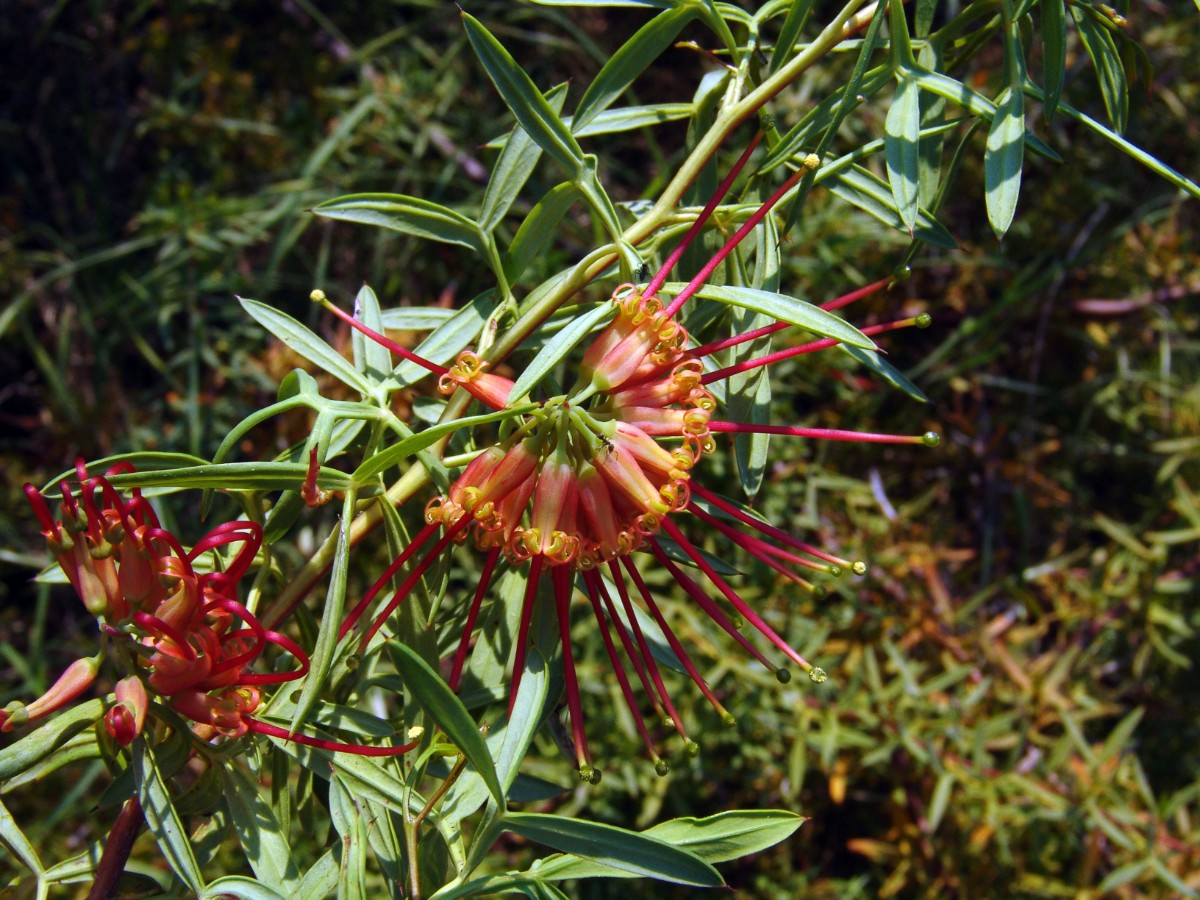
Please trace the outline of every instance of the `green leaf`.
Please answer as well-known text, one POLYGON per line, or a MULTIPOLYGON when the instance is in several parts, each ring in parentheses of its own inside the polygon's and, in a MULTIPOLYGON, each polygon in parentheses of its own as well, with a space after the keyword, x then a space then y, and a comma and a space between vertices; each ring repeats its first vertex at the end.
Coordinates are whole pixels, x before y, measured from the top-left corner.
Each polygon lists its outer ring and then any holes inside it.
POLYGON ((610 57, 588 87, 576 110, 571 126, 572 132, 578 134, 602 111, 608 108, 626 89, 671 43, 683 28, 701 13, 695 5, 685 4, 662 12, 643 26, 610 57))
POLYGON ((533 260, 539 257, 547 247, 561 235, 560 223, 567 211, 581 196, 573 183, 568 182, 558 185, 549 191, 533 208, 526 217, 509 247, 505 259, 505 274, 510 282, 515 282, 533 260))
POLYGON ((925 834, 935 834, 949 803, 955 781, 954 775, 950 772, 944 772, 938 777, 930 800, 925 827, 925 834))
POLYGON ((553 885, 520 873, 504 873, 484 876, 459 885, 448 885, 434 894, 429 900, 457 900, 469 897, 490 897, 519 894, 532 900, 569 900, 568 896, 553 885))
MULTIPOLYGON (((548 692, 549 679, 544 659, 536 648, 530 648, 526 658, 525 669, 512 712, 504 724, 490 732, 486 740, 489 754, 494 757, 498 779, 507 797, 517 779, 520 765, 528 750, 542 716, 548 692)), ((462 773, 447 795, 442 812, 448 820, 457 821, 471 815, 481 807, 488 797, 488 790, 478 773, 468 770, 462 773)), ((548 796, 555 796, 563 791, 560 786, 541 783, 542 793, 550 786, 554 789, 548 796)))
MULTIPOLYGON (((114 487, 144 487, 167 486, 179 488, 214 488, 230 490, 263 491, 297 488, 304 483, 308 470, 307 464, 279 462, 239 462, 142 472, 130 472, 108 478, 114 487)), ((332 468, 320 467, 316 483, 325 490, 346 490, 353 482, 345 473, 332 468)))
POLYGON ((584 154, 569 130, 528 76, 518 65, 501 43, 475 18, 464 12, 462 17, 468 38, 477 56, 505 103, 528 135, 573 177, 583 168, 584 154))
POLYGON ((290 316, 260 302, 239 297, 238 301, 251 317, 255 319, 267 331, 301 356, 340 380, 348 386, 364 395, 370 395, 372 386, 357 369, 330 345, 305 326, 290 316))
MULTIPOLYGON (((605 110, 597 114, 583 127, 572 131, 579 138, 626 132, 667 122, 690 118, 696 110, 693 103, 663 103, 623 107, 605 110)), ((565 117, 563 123, 573 127, 573 117, 565 117)))
POLYGON ((499 421, 529 412, 536 408, 536 404, 527 404, 522 406, 455 420, 426 428, 406 438, 367 458, 349 478, 350 482, 357 485, 369 485, 374 477, 404 459, 435 444, 444 437, 462 428, 499 421))
POLYGON ((333 848, 329 848, 313 865, 305 875, 292 895, 293 900, 304 900, 308 898, 326 897, 336 889, 339 871, 337 861, 333 852, 333 848))
POLYGON ((857 94, 849 98, 840 92, 826 98, 807 113, 773 145, 756 170, 760 173, 768 172, 817 144, 812 138, 819 130, 826 129, 844 118, 843 103, 848 103, 847 112, 858 106, 857 97, 860 93, 864 98, 871 98, 893 80, 890 66, 880 66, 864 74, 857 94))
POLYGON ((1025 132, 1023 94, 1019 91, 1010 91, 1007 100, 999 107, 988 133, 985 155, 985 195, 988 218, 997 238, 1002 238, 1013 220, 1021 184, 1025 132))
POLYGON ((0 801, 0 841, 4 844, 40 879, 45 869, 33 845, 25 835, 7 808, 0 801))
MULTIPOLYGON (((225 898, 237 898, 237 900, 284 900, 288 895, 280 893, 260 881, 244 876, 226 876, 217 879, 207 885, 199 894, 200 900, 225 900, 225 898)), ((318 896, 312 894, 296 896, 318 896)))
MULTIPOLYGON (((961 82, 942 74, 919 68, 910 73, 919 81, 922 89, 947 99, 991 124, 998 112, 994 103, 961 82)), ((1024 140, 1029 149, 1043 157, 1057 163, 1064 162, 1060 155, 1031 132, 1025 132, 1024 140)))
POLYGON ((134 777, 138 798, 142 807, 148 829, 154 836, 160 851, 172 870, 192 892, 200 893, 205 884, 187 834, 173 805, 168 788, 160 773, 153 750, 143 737, 137 737, 131 745, 130 762, 134 777))
POLYGON ((799 41, 803 29, 812 11, 814 0, 797 0, 787 4, 787 14, 779 32, 769 65, 769 73, 774 74, 787 60, 799 41))
POLYGON ((1095 18, 1100 13, 1072 4, 1071 12, 1082 42, 1094 66, 1098 83, 1110 123, 1117 133, 1122 133, 1127 126, 1129 93, 1123 63, 1115 40, 1106 23, 1102 23, 1095 18))
MULTIPOLYGON (((374 382, 382 381, 393 370, 390 350, 355 329, 351 333, 352 348, 356 368, 374 382)), ((354 318, 377 332, 382 332, 383 326, 381 310, 377 296, 369 286, 363 285, 356 296, 353 313, 354 318)))
MULTIPOLYGON (((1059 109, 1065 116, 1084 125, 1129 156, 1190 195, 1194 198, 1200 199, 1200 185, 1114 132, 1096 120, 1065 103, 1060 102, 1059 109)), ((1044 100, 1044 93, 1034 85, 1026 84, 1024 88, 1026 93, 1038 100, 1044 100)))
POLYGON ((368 896, 366 884, 367 854, 368 845, 363 817, 355 798, 336 776, 330 779, 329 801, 330 817, 336 831, 341 839, 337 853, 340 857, 340 869, 338 889, 339 900, 357 900, 368 896))
POLYGON ((566 853, 570 853, 638 877, 647 877, 670 882, 707 887, 722 886, 724 881, 715 869, 697 856, 668 842, 604 824, 546 814, 509 812, 504 816, 503 823, 505 828, 527 839, 566 853))
POLYGON ((80 732, 96 723, 104 715, 105 705, 101 699, 93 699, 71 707, 14 743, 0 749, 0 783, 5 781, 39 763, 61 748, 80 732))
POLYGON ((384 328, 392 330, 431 331, 440 327, 455 316, 458 311, 453 309, 440 307, 398 307, 382 311, 382 320, 384 328))
POLYGON ((920 91, 918 83, 904 69, 897 71, 898 87, 885 121, 885 153, 888 176, 893 197, 901 222, 911 235, 917 222, 920 155, 919 141, 920 125, 920 91))
POLYGON ((862 364, 872 370, 887 383, 900 390, 922 403, 930 403, 929 399, 920 388, 876 351, 863 349, 840 344, 840 348, 862 364))
MULTIPOLYGON (((871 349, 876 345, 856 328, 837 316, 807 301, 773 292, 745 287, 706 285, 696 293, 698 297, 748 309, 770 316, 776 320, 795 325, 820 336, 832 338, 849 345, 871 349)), ((674 296, 686 286, 682 283, 666 283, 660 291, 674 296)))
POLYGON ((1043 78, 1045 94, 1043 113, 1047 122, 1052 119, 1057 109, 1065 78, 1066 64, 1066 33, 1065 0, 1042 0, 1039 8, 1041 15, 1041 33, 1043 49, 1043 78))
POLYGON ((339 632, 345 607, 350 561, 350 546, 349 529, 354 517, 357 498, 357 489, 350 489, 344 494, 342 513, 337 525, 336 542, 329 584, 322 608, 322 615, 315 645, 310 655, 310 668, 300 684, 294 686, 287 696, 295 698, 295 709, 288 726, 292 731, 300 728, 317 702, 329 678, 337 651, 339 632))
MULTIPOLYGON (((497 292, 491 289, 478 295, 431 334, 414 350, 415 354, 429 361, 442 365, 447 365, 478 336, 484 325, 500 302, 497 292)), ((399 386, 406 386, 417 382, 431 374, 423 367, 407 360, 400 362, 392 376, 399 386)))
POLYGON ((666 9, 676 5, 677 0, 531 0, 537 5, 553 7, 557 6, 591 8, 607 7, 612 8, 643 8, 666 9))
POLYGON ((889 48, 893 66, 898 69, 902 69, 916 65, 912 49, 911 40, 904 9, 903 0, 888 0, 889 44, 889 48))
POLYGON ((889 186, 871 172, 858 166, 853 166, 822 178, 818 177, 835 195, 860 209, 882 222, 904 233, 945 249, 955 249, 958 245, 943 225, 927 212, 919 208, 915 228, 909 233, 894 205, 889 186))
MULTIPOLYGON (((517 126, 505 141, 504 147, 489 177, 479 216, 479 226, 486 233, 493 231, 511 207, 517 196, 536 167, 543 150, 522 128, 517 126)), ((546 101, 556 114, 560 113, 567 94, 567 84, 560 84, 546 93, 546 101)))
POLYGON ((318 215, 337 220, 377 226, 398 232, 441 242, 461 245, 483 253, 485 239, 478 225, 466 216, 444 206, 416 197, 397 194, 365 193, 346 195, 320 204, 312 210, 318 215))
POLYGON ((264 800, 256 783, 235 764, 217 766, 223 786, 223 798, 229 813, 230 821, 238 835, 239 841, 258 881, 281 886, 289 890, 294 889, 300 877, 299 870, 292 856, 290 847, 270 805, 264 800))
POLYGON ((488 747, 475 722, 457 696, 440 677, 414 650, 399 642, 387 644, 393 663, 410 688, 413 696, 429 716, 461 751, 482 778, 498 807, 505 809, 505 792, 501 785, 488 747))
POLYGON ((549 340, 522 371, 510 392, 510 403, 528 396, 534 387, 538 384, 585 338, 595 329, 613 317, 616 308, 614 304, 605 301, 589 312, 574 318, 569 325, 557 333, 549 340))
MULTIPOLYGON (((409 791, 406 784, 377 759, 296 744, 281 738, 269 737, 270 742, 322 779, 329 780, 331 773, 337 776, 354 796, 367 798, 397 812, 413 814, 420 812, 426 802, 418 793, 409 791)), ((280 725, 287 726, 287 721, 278 721, 280 725)))

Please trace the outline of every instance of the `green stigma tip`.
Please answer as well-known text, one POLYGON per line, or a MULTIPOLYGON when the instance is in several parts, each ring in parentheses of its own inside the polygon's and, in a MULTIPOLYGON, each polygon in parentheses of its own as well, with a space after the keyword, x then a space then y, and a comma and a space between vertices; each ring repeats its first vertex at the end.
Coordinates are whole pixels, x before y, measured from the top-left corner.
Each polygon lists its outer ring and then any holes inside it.
POLYGON ((585 764, 579 768, 578 773, 580 781, 594 785, 600 782, 602 775, 601 770, 594 766, 585 764))
POLYGON ((779 683, 784 684, 789 683, 792 677, 791 671, 784 667, 776 668, 774 675, 779 683))
POLYGON ((821 600, 827 596, 828 592, 824 586, 817 585, 812 588, 812 594, 816 600, 821 600))
POLYGON ((935 447, 939 445, 941 441, 940 435, 936 432, 932 431, 927 431, 922 437, 922 441, 926 447, 935 447))
POLYGON ((828 677, 827 673, 821 667, 815 667, 808 672, 811 681, 816 684, 821 684, 827 681, 828 677))
POLYGON ((661 723, 664 728, 674 728, 675 722, 673 718, 668 715, 664 715, 661 720, 661 723))
POLYGON ((655 760, 655 768, 656 774, 660 777, 664 777, 670 772, 670 768, 666 761, 661 759, 655 760))
POLYGON ((348 669, 352 671, 357 669, 360 665, 360 658, 356 655, 351 655, 346 658, 346 665, 348 669))
POLYGON ((694 758, 698 756, 700 752, 700 746, 694 741, 689 739, 685 741, 684 751, 687 756, 691 758, 694 758))
POLYGON ((732 727, 736 726, 736 718, 732 714, 725 712, 722 716, 722 720, 724 724, 728 727, 732 727))
POLYGON ((830 565, 828 572, 831 576, 836 577, 840 576, 842 573, 842 568, 837 565, 830 565))
POLYGON ((902 265, 893 270, 893 277, 898 280, 903 280, 909 278, 912 274, 911 266, 907 265, 902 265))
POLYGON ((866 574, 867 570, 867 564, 863 561, 855 561, 851 567, 854 574, 860 576, 866 574))
POLYGON ((919 328, 927 328, 932 322, 932 316, 927 313, 921 313, 915 319, 915 325, 919 328))

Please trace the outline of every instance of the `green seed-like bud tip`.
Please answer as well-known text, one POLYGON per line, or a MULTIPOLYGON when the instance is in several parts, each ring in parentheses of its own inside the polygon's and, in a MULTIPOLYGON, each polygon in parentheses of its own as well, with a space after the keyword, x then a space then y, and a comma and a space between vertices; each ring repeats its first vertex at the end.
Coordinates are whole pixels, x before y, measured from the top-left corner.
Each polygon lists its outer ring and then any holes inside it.
POLYGON ((664 777, 670 772, 670 768, 666 761, 661 759, 655 760, 655 768, 656 774, 660 777, 664 777))
POLYGON ((927 313, 921 313, 915 319, 915 325, 919 328, 928 328, 932 323, 932 316, 927 313))
POLYGON ((929 431, 922 436, 922 442, 928 447, 935 447, 940 444, 941 438, 937 432, 929 431))
POLYGON ((685 754, 690 758, 694 758, 698 756, 700 752, 700 746, 694 741, 689 739, 685 742, 684 749, 685 754))
POLYGON ((789 683, 792 677, 791 671, 784 667, 776 668, 775 675, 778 682, 782 684, 786 684, 789 683))
POLYGON ((808 672, 811 681, 816 684, 821 684, 828 680, 828 674, 820 667, 815 667, 808 672))

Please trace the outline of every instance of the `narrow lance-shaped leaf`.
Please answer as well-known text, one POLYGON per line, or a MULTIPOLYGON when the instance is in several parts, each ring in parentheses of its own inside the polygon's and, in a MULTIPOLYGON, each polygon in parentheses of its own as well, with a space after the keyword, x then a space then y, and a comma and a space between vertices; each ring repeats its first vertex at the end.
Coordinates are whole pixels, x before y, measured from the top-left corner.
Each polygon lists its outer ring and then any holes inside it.
POLYGON ((303 357, 363 395, 370 394, 372 386, 342 355, 308 328, 290 316, 265 304, 249 299, 238 297, 238 301, 249 314, 272 335, 303 357))
POLYGON ((571 175, 575 175, 583 163, 584 153, 570 132, 542 94, 501 43, 475 18, 463 11, 462 17, 468 38, 477 56, 505 103, 529 136, 571 175))
POLYGON ((390 643, 388 647, 393 662, 409 687, 413 697, 459 749, 480 775, 500 810, 505 808, 505 797, 492 758, 475 722, 457 696, 433 669, 411 648, 401 643, 390 643))
MULTIPOLYGON (((1135 160, 1187 193, 1195 199, 1200 199, 1200 185, 1149 153, 1114 132, 1098 121, 1065 103, 1060 102, 1059 109, 1067 117, 1082 124, 1135 160)), ((1032 97, 1040 100, 1045 98, 1043 92, 1034 85, 1026 84, 1025 91, 1032 97)))
MULTIPOLYGON (((356 329, 351 331, 352 348, 356 368, 373 382, 379 382, 391 373, 392 365, 389 351, 385 347, 369 339, 356 329)), ((377 296, 369 286, 363 285, 356 296, 353 313, 355 318, 379 333, 383 330, 382 314, 377 296)))
POLYGON ((577 134, 590 123, 596 115, 610 106, 644 69, 649 65, 669 46, 685 25, 699 15, 699 9, 690 3, 664 11, 643 26, 611 56, 588 87, 577 108, 570 129, 577 134))
POLYGON ((478 251, 483 251, 484 239, 478 225, 467 217, 447 207, 416 197, 397 194, 373 194, 369 193, 342 196, 318 205, 313 211, 323 217, 362 224, 373 225, 406 234, 441 242, 462 245, 478 251))
POLYGON ((530 394, 533 388, 557 366, 592 330, 612 317, 615 311, 613 304, 603 303, 587 313, 573 319, 570 324, 552 337, 523 370, 515 382, 510 394, 510 402, 518 400, 530 394))
MULTIPOLYGON (((703 818, 686 817, 670 820, 651 827, 644 834, 686 850, 711 864, 733 860, 764 850, 790 837, 807 820, 798 814, 780 810, 734 810, 703 818)), ((592 877, 632 877, 627 873, 578 856, 565 855, 546 859, 532 869, 539 877, 549 880, 578 879, 592 877)))
POLYGON ((911 235, 915 229, 918 213, 919 172, 920 162, 919 134, 920 130, 920 85, 902 68, 897 74, 898 82, 897 89, 885 121, 885 155, 889 182, 897 211, 904 226, 911 235))
POLYGON ((154 752, 144 737, 138 737, 131 746, 131 766, 137 789, 137 795, 144 814, 148 829, 155 837, 159 850, 174 872, 192 892, 199 893, 205 884, 189 839, 171 799, 169 791, 159 771, 154 752))
POLYGON ((1071 11, 1082 42, 1095 68, 1097 80, 1111 125, 1117 133, 1122 133, 1127 125, 1129 92, 1123 63, 1119 49, 1108 25, 1097 20, 1099 13, 1083 7, 1072 5, 1071 11))
POLYGON ((229 813, 230 821, 237 832, 242 849, 256 876, 262 882, 293 888, 300 879, 299 870, 292 856, 291 849, 270 806, 261 795, 257 784, 236 765, 217 766, 223 787, 223 798, 229 813))
MULTIPOLYGON (((477 338, 488 319, 500 302, 497 291, 489 289, 474 298, 431 334, 413 352, 426 360, 442 365, 448 365, 460 351, 477 338)), ((428 376, 429 371, 416 363, 404 359, 397 366, 393 374, 396 383, 401 386, 412 384, 428 376)))
POLYGON ((549 191, 533 208, 522 223, 507 252, 505 260, 505 273, 510 282, 515 282, 531 262, 539 256, 546 247, 559 237, 561 221, 570 207, 581 196, 573 183, 568 182, 558 185, 549 191))
POLYGON ((988 132, 985 156, 985 198, 989 221, 998 238, 1003 238, 1013 219, 1020 190, 1024 155, 1025 127, 1023 84, 1024 68, 1020 47, 1020 36, 1012 17, 1011 2, 1005 0, 1004 9, 1008 26, 1006 30, 1006 51, 1010 86, 1006 100, 997 105, 997 113, 988 132))
POLYGON ((8 809, 0 801, 0 842, 5 845, 40 879, 45 869, 32 843, 20 828, 8 809))
MULTIPOLYGON (((818 170, 817 181, 827 186, 832 193, 892 227, 905 232, 903 224, 895 208, 890 189, 882 179, 860 166, 855 166, 835 172, 831 165, 825 174, 818 170)), ((916 223, 911 235, 919 239, 946 249, 955 249, 957 245, 953 238, 943 225, 924 210, 919 210, 916 223)))
MULTIPOLYGON (((479 216, 479 226, 485 232, 492 232, 511 207, 517 196, 536 167, 543 150, 519 125, 508 137, 488 180, 479 216)), ((566 83, 556 86, 546 93, 546 100, 555 114, 560 113, 567 94, 566 83)))
MULTIPOLYGON (((114 487, 143 487, 166 486, 178 488, 217 488, 229 490, 258 491, 297 488, 303 484, 308 473, 308 464, 279 462, 247 462, 208 465, 144 472, 129 472, 108 477, 114 487)), ((352 482, 346 474, 335 469, 322 467, 318 471, 317 484, 324 490, 345 490, 352 482)))
POLYGON ((557 850, 600 862, 610 867, 636 876, 705 887, 721 886, 724 882, 719 873, 696 855, 666 842, 634 832, 598 823, 546 814, 509 812, 504 818, 504 827, 519 835, 557 850))
MULTIPOLYGON (((707 285, 696 292, 695 296, 753 310, 770 316, 777 320, 801 327, 817 335, 832 338, 851 345, 871 349, 875 347, 874 343, 856 328, 837 316, 807 301, 777 293, 745 287, 707 285)), ((681 283, 667 283, 662 286, 661 292, 671 295, 679 293, 685 285, 681 283)))
POLYGON ((535 403, 519 407, 502 409, 496 412, 458 419, 424 429, 367 458, 349 478, 353 484, 366 485, 377 475, 406 458, 433 445, 446 436, 461 428, 490 423, 526 413, 536 407, 535 403))
POLYGON ((1043 113, 1048 123, 1052 119, 1057 109, 1065 78, 1066 60, 1066 33, 1065 0, 1044 0, 1039 6, 1041 17, 1041 33, 1043 49, 1043 81, 1045 93, 1043 113))

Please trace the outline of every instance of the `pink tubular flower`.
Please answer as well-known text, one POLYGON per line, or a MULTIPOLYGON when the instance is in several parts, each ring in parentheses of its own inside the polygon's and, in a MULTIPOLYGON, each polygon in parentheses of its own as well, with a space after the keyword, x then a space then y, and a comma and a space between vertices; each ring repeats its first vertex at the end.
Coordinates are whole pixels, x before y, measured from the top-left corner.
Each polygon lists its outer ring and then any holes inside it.
MULTIPOLYGON (((708 385, 840 343, 829 337, 732 364, 722 364, 717 354, 793 327, 786 321, 696 346, 677 316, 715 269, 809 169, 794 172, 672 299, 659 297, 669 273, 731 187, 760 140, 757 136, 673 253, 646 286, 623 284, 612 293, 614 316, 583 351, 574 388, 507 422, 508 436, 479 453, 446 492, 426 506, 426 526, 354 608, 341 627, 345 637, 402 567, 410 572, 359 639, 363 650, 422 574, 449 545, 471 536, 487 557, 451 667, 450 685, 457 690, 485 592, 499 565, 530 565, 513 652, 512 698, 522 677, 539 578, 548 571, 562 643, 568 707, 579 775, 590 782, 600 777, 589 755, 569 638, 569 609, 577 593, 586 597, 627 706, 658 772, 667 771, 634 690, 639 686, 661 724, 678 732, 689 755, 697 752, 673 705, 637 616, 650 615, 681 665, 724 721, 733 721, 678 640, 633 561, 634 551, 650 553, 698 608, 750 654, 786 682, 789 670, 771 661, 724 611, 728 606, 768 644, 820 684, 826 674, 803 658, 732 586, 677 524, 682 513, 800 588, 819 596, 825 591, 800 573, 866 572, 864 563, 850 562, 802 542, 696 482, 697 466, 718 447, 714 435, 763 433, 821 439, 935 445, 937 435, 891 435, 725 421, 717 417, 718 401, 708 385)), ((464 387, 493 409, 508 406, 511 390, 485 388, 482 361, 472 353, 439 374, 443 391, 464 387)), ((840 308, 887 286, 883 280, 823 305, 826 311, 840 308)), ((926 316, 865 328, 863 335, 928 324, 926 316)))
MULTIPOLYGON (((203 740, 218 734, 234 737, 253 731, 330 749, 374 755, 395 755, 412 747, 362 747, 290 734, 252 717, 261 700, 260 687, 299 679, 309 670, 308 656, 290 637, 264 627, 237 599, 238 585, 252 565, 263 540, 259 524, 240 520, 216 526, 188 552, 160 523, 151 507, 135 488, 126 501, 104 476, 90 476, 81 460, 76 465, 77 492, 64 480, 60 516, 56 520, 42 495, 30 484, 24 488, 57 562, 89 610, 96 614, 114 649, 123 656, 122 669, 134 672, 117 683, 114 703, 103 717, 106 730, 119 743, 126 746, 142 733, 151 698, 157 698, 195 722, 194 731, 203 740), (292 671, 261 674, 250 669, 269 646, 294 657, 299 666, 292 671), (199 572, 195 565, 207 554, 226 546, 235 550, 222 570, 199 572)), ((75 663, 46 695, 26 707, 16 703, 0 713, 0 731, 41 716, 71 701, 94 681, 100 657, 75 663)), ((133 470, 126 464, 109 470, 108 476, 133 470)))

